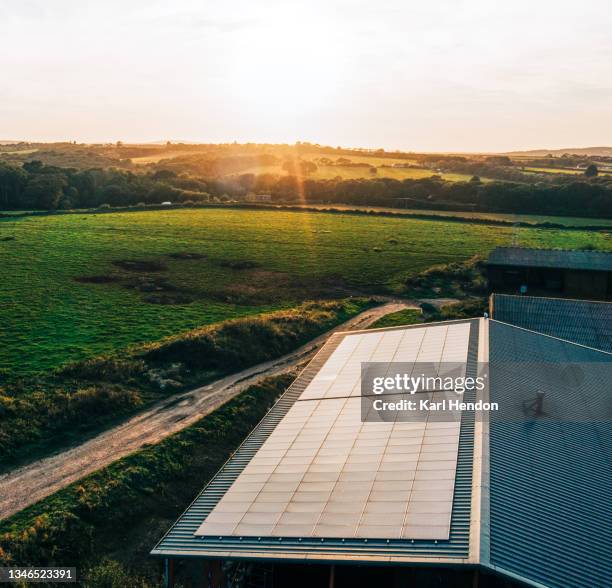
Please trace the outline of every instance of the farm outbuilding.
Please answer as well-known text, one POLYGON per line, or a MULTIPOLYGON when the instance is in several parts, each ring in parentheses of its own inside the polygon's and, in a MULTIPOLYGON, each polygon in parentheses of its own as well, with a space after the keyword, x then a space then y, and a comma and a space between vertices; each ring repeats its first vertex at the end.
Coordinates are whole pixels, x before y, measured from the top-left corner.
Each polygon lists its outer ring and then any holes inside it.
POLYGON ((515 247, 498 247, 492 251, 488 259, 487 268, 490 290, 495 292, 514 293, 525 293, 538 296, 564 296, 597 300, 612 300, 612 253, 608 252, 585 250, 568 250, 538 249, 515 247))
POLYGON ((564 588, 602 586, 612 584, 611 518, 609 506, 612 417, 607 387, 611 377, 610 354, 494 320, 483 318, 334 334, 306 368, 151 552, 164 561, 167 586, 217 587, 418 586, 544 586, 564 588), (427 362, 438 367, 454 361, 465 377, 477 377, 488 366, 486 387, 463 392, 464 405, 450 421, 429 416, 417 422, 398 418, 364 419, 362 386, 362 362, 400 362, 405 371, 427 362), (472 407, 481 400, 501 405, 486 418, 472 407), (578 380, 566 372, 567 362, 591 366, 578 380), (530 411, 537 395, 541 410, 530 411))

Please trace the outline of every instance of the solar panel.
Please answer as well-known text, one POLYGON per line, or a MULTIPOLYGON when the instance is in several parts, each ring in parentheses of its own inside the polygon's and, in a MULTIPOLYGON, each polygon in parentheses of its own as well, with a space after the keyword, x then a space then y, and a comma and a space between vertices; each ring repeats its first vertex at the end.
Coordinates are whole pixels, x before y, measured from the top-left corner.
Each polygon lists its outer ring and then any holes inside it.
POLYGON ((392 362, 446 365, 466 362, 470 327, 469 323, 444 325, 347 335, 302 394, 300 400, 354 396, 360 396, 360 368, 362 362, 392 362))
MULTIPOLYGON (((247 536, 412 539, 448 539, 449 535, 460 426, 460 420, 448 422, 430 418, 417 422, 362 422, 359 392, 360 364, 364 361, 439 361, 466 359, 470 324, 451 325, 347 335, 326 363, 196 532, 198 536, 247 536)), ((427 393, 432 400, 444 398, 445 393, 427 393)), ((388 395, 385 400, 397 400, 402 395, 388 395)))

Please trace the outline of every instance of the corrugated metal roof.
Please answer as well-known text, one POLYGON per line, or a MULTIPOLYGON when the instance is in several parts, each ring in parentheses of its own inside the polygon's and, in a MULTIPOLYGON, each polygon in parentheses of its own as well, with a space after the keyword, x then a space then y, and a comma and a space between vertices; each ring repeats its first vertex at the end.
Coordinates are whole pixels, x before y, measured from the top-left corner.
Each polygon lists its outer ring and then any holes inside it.
POLYGON ((492 318, 507 323, 612 353, 612 303, 538 297, 492 294, 492 318))
POLYGON ((490 563, 492 567, 550 587, 602 587, 612 585, 612 506, 612 397, 610 393, 610 355, 495 321, 489 321, 491 401, 500 402, 505 408, 503 416, 492 413, 490 427, 490 563), (522 409, 521 398, 533 396, 537 389, 545 392, 545 416, 531 421, 520 417, 522 409), (563 385, 555 374, 554 363, 563 369, 572 364, 580 364, 584 371, 574 386, 563 385), (516 410, 515 419, 508 413, 516 410))
MULTIPOLYGON (((466 561, 469 555, 470 522, 474 433, 474 413, 466 410, 462 415, 449 540, 425 540, 348 538, 344 539, 282 537, 198 537, 193 534, 223 496, 343 339, 347 334, 335 334, 328 342, 236 452, 154 549, 151 554, 158 556, 195 557, 249 557, 322 560, 339 559, 382 561, 440 561, 455 562, 466 561)), ((478 319, 466 321, 471 325, 468 350, 467 374, 474 377, 477 369, 478 319)), ((466 392, 465 401, 475 400, 466 392)), ((425 327, 415 326, 406 328, 416 329, 425 327)))
POLYGON ((601 271, 612 271, 612 252, 581 250, 541 249, 514 247, 497 247, 490 254, 487 262, 491 265, 556 268, 601 271))

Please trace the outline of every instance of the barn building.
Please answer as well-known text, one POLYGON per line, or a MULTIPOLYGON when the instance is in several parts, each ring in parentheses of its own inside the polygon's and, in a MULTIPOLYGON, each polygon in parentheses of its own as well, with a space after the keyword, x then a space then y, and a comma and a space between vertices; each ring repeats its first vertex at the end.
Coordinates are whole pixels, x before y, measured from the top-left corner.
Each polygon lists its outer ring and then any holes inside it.
POLYGON ((598 300, 612 300, 612 253, 599 251, 581 250, 538 249, 515 247, 498 247, 492 251, 488 259, 487 268, 490 291, 515 294, 519 292, 537 296, 562 296, 598 300))
MULTIPOLYGON (((612 408, 609 397, 611 354, 495 320, 483 318, 334 334, 153 550, 152 555, 164 561, 166 586, 270 588, 390 586, 505 587, 526 585, 565 588, 612 585, 611 513, 612 408), (464 405, 446 420, 429 413, 424 419, 362 418, 372 397, 361 389, 362 362, 400 362, 407 374, 424 364, 438 366, 457 364, 464 377, 484 377, 487 385, 463 393, 464 405), (567 363, 591 366, 578 379, 566 371, 567 363), (478 412, 477 402, 500 405, 499 411, 478 412)), ((455 390, 427 392, 431 399, 453 397, 455 390)), ((397 393, 396 398, 419 397, 417 393, 397 393)))

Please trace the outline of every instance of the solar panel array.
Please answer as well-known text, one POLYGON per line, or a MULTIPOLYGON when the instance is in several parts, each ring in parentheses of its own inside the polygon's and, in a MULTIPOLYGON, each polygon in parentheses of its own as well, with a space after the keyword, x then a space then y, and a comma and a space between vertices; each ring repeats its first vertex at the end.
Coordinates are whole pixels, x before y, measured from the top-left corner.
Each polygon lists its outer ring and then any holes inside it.
MULTIPOLYGON (((449 535, 460 428, 460 421, 442 422, 432 419, 416 422, 362 422, 359 383, 361 361, 446 362, 466 361, 470 324, 457 324, 347 335, 339 346, 196 532, 200 536, 245 536, 416 539, 448 539, 449 535)), ((435 400, 444 397, 444 393, 428 393, 435 400)), ((402 396, 384 396, 391 401, 402 396)))
POLYGON ((454 325, 404 329, 349 335, 344 339, 301 396, 300 400, 354 396, 360 396, 360 367, 362 362, 400 362, 406 364, 432 365, 465 363, 467 356, 467 349, 470 326, 468 322, 454 325))

